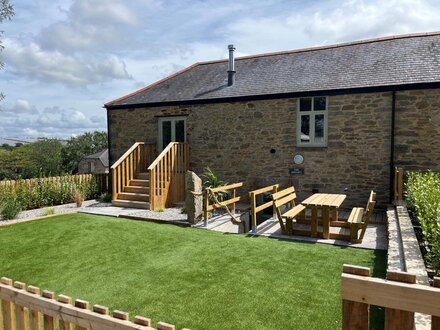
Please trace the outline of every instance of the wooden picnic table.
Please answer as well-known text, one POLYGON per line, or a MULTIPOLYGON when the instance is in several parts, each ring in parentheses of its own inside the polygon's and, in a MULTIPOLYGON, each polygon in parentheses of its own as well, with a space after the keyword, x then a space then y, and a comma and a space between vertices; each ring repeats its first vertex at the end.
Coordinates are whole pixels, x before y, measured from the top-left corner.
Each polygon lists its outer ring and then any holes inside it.
POLYGON ((330 230, 330 211, 332 214, 332 221, 338 221, 338 209, 345 199, 347 195, 343 194, 337 194, 317 193, 304 200, 301 204, 311 209, 311 237, 317 237, 317 233, 318 221, 317 217, 318 209, 322 209, 323 227, 323 238, 328 239, 330 230))

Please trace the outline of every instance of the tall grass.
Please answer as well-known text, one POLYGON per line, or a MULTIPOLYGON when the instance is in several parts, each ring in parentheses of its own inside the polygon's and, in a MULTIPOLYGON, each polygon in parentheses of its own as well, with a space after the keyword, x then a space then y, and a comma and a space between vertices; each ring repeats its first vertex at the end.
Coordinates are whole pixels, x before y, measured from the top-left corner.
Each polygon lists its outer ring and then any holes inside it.
POLYGON ((30 180, 18 180, 13 184, 0 184, 0 204, 6 205, 10 200, 14 200, 20 205, 23 210, 52 206, 72 202, 72 194, 76 191, 80 191, 86 199, 96 198, 100 193, 97 181, 94 177, 81 178, 77 176, 65 176, 54 178, 41 178, 30 180))
POLYGON ((428 265, 439 275, 440 273, 440 173, 429 171, 427 172, 409 172, 406 186, 408 206, 414 210, 422 228, 427 250, 428 265))

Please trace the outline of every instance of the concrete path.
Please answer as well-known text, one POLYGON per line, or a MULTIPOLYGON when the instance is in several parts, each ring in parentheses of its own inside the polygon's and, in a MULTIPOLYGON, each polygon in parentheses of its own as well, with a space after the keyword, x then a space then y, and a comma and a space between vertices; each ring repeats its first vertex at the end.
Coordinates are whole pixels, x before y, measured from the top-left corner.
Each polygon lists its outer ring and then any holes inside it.
POLYGON ((272 218, 260 224, 257 228, 257 233, 252 235, 263 236, 286 240, 305 241, 309 242, 335 245, 342 246, 347 246, 355 248, 360 248, 376 250, 387 250, 388 243, 387 242, 387 237, 386 226, 382 224, 371 224, 368 226, 364 237, 362 243, 358 243, 354 244, 343 240, 327 239, 315 238, 304 236, 297 236, 283 235, 278 221, 277 219, 272 218))

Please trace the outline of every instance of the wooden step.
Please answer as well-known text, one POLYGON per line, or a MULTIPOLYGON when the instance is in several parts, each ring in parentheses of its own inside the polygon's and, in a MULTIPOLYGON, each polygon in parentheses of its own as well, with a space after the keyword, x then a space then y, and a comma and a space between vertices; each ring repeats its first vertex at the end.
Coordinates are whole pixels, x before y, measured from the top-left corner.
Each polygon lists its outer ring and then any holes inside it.
POLYGON ((112 200, 112 205, 114 206, 131 208, 148 209, 150 208, 150 204, 148 202, 132 201, 123 200, 115 199, 116 200, 112 200))
POLYGON ((138 179, 144 180, 148 180, 149 178, 149 173, 147 172, 142 172, 137 174, 136 174, 135 178, 138 179))
POLYGON ((137 186, 148 187, 149 185, 149 180, 137 179, 132 179, 134 180, 130 180, 129 185, 130 186, 137 186))
POLYGON ((148 187, 138 186, 126 186, 123 188, 123 192, 138 193, 143 194, 147 194, 149 193, 149 189, 148 187))
POLYGON ((147 202, 149 201, 149 195, 147 194, 139 193, 127 192, 123 192, 118 194, 117 199, 124 200, 136 201, 147 202))

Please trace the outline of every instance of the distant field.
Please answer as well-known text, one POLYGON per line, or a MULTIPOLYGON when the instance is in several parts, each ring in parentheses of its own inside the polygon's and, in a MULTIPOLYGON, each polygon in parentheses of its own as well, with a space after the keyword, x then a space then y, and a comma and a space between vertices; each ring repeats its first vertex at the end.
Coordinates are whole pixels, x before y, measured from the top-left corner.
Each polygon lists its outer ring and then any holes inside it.
POLYGON ((386 265, 386 253, 316 244, 291 242, 260 237, 256 238, 160 224, 107 217, 78 214, 73 214, 0 228, 0 277, 5 276, 60 293, 129 312, 132 317, 137 314, 152 318, 154 326, 159 320, 175 324, 177 328, 204 329, 341 329, 340 276, 343 264, 348 263, 374 268, 375 276, 383 276, 386 265))

